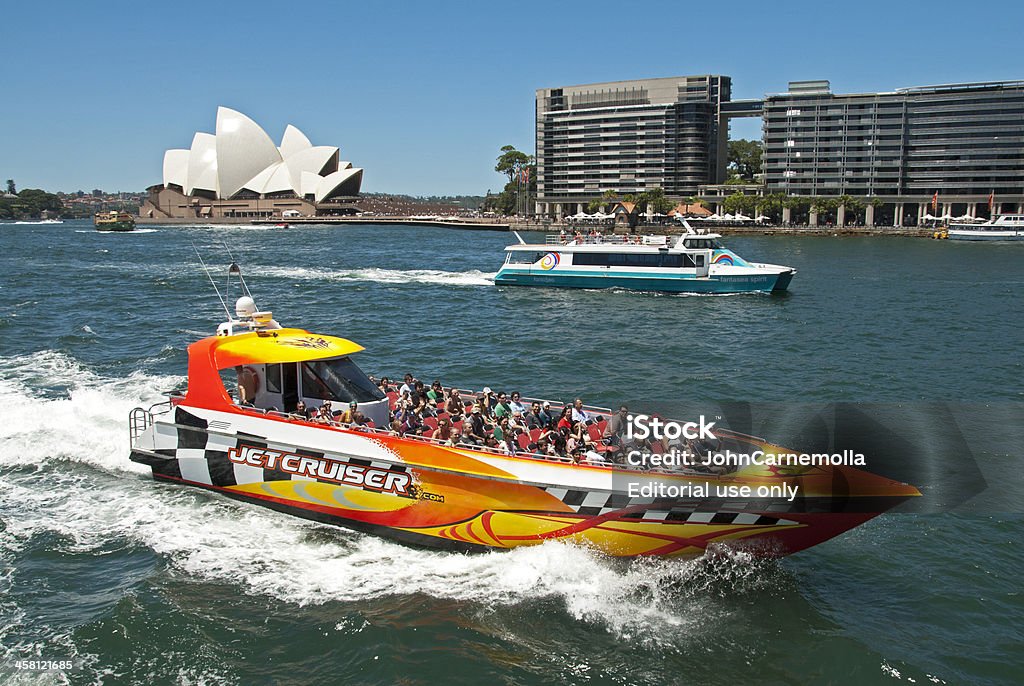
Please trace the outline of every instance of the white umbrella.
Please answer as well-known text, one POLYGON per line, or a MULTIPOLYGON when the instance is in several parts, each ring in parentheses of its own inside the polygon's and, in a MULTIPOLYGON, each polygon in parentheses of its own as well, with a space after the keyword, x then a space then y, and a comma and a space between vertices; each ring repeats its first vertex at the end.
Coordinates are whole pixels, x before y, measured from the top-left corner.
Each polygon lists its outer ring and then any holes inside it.
POLYGON ((762 221, 769 221, 771 218, 765 215, 760 215, 755 218, 755 221, 761 222, 762 221))
POLYGON ((716 213, 715 213, 705 218, 708 220, 719 220, 723 218, 724 217, 722 217, 716 213))
POLYGON ((923 219, 926 220, 935 220, 939 218, 934 216, 929 213, 928 213, 924 215, 923 214, 923 219))
POLYGON ((738 221, 749 221, 753 220, 750 217, 746 216, 741 213, 737 213, 733 218, 738 221))

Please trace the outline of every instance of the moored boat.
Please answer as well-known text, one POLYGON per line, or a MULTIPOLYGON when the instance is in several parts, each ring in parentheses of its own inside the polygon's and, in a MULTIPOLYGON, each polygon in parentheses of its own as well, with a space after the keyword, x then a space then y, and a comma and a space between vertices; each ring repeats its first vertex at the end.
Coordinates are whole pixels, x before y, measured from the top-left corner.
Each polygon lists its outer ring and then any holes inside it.
POLYGON ((962 223, 951 223, 946 231, 949 240, 978 241, 1015 241, 1024 240, 1024 215, 1016 214, 1012 215, 1000 215, 987 222, 970 224, 962 223))
MULTIPOLYGON (((920 493, 912 487, 847 465, 777 468, 755 464, 724 472, 656 465, 545 453, 533 433, 518 435, 519 450, 456 444, 390 429, 396 393, 383 393, 351 358, 364 347, 347 339, 280 326, 269 312, 258 312, 250 296, 243 296, 217 333, 188 347, 188 389, 151 408, 136 408, 130 415, 131 460, 150 466, 159 481, 205 488, 241 500, 317 521, 373 533, 409 543, 465 551, 510 548, 556 540, 587 545, 614 556, 698 556, 717 545, 740 546, 765 555, 787 555, 835 536, 920 493), (362 416, 336 417, 322 410, 332 402, 357 404, 362 416), (764 496, 744 498, 718 487, 766 488, 764 496), (322 409, 318 420, 301 411, 303 406, 322 409), (229 391, 232 369, 237 378, 237 399, 229 391), (786 486, 799 488, 799 497, 785 498, 786 486)), ((684 443, 698 452, 714 450, 781 455, 785 450, 762 439, 718 429, 713 444, 684 443)), ((589 407, 587 431, 597 442, 611 416, 611 409, 589 407)), ((661 439, 643 446, 667 454, 671 445, 661 439)), ((459 393, 459 401, 478 402, 480 393, 459 393)))
POLYGON ((648 291, 713 294, 756 292, 784 292, 797 271, 787 266, 749 262, 722 245, 720 234, 698 232, 688 228, 688 232, 678 237, 656 236, 548 235, 544 244, 528 244, 519 237, 519 243, 507 246, 505 262, 495 276, 495 284, 579 288, 620 288, 648 291))
POLYGON ((130 213, 122 211, 110 211, 98 213, 94 216, 94 226, 97 231, 116 231, 120 232, 131 231, 135 229, 135 219, 130 213))

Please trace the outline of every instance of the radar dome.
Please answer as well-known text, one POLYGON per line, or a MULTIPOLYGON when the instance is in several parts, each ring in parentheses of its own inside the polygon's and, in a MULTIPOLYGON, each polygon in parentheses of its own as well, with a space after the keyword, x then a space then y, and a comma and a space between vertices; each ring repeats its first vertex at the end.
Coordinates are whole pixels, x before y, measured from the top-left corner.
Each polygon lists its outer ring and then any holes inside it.
POLYGON ((251 318, 256 311, 256 306, 254 300, 248 296, 242 296, 237 299, 235 306, 236 316, 242 319, 246 319, 251 318))

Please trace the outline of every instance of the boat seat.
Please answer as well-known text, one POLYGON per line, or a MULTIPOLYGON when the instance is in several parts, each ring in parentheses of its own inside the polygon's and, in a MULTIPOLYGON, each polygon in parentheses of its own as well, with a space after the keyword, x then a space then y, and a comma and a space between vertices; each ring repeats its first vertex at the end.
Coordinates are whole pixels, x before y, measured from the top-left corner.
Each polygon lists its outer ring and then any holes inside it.
POLYGON ((528 450, 531 442, 528 435, 525 433, 519 433, 517 437, 517 441, 520 447, 524 450, 528 450))
POLYGON ((530 441, 535 443, 541 434, 541 429, 537 428, 533 428, 529 433, 530 441))
POLYGON ((437 428, 438 422, 436 418, 432 417, 425 417, 423 420, 423 424, 433 430, 437 428))
POLYGON ((600 442, 602 438, 602 431, 595 425, 592 424, 587 426, 587 430, 589 435, 592 440, 596 442, 600 442))

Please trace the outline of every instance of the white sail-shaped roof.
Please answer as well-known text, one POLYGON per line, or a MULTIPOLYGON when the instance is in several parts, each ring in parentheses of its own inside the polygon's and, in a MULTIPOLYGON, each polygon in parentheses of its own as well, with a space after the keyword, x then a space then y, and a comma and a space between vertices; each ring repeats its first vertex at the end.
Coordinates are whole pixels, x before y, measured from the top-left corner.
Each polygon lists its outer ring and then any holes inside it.
POLYGON ((190 150, 184 191, 187 196, 197 189, 214 192, 218 192, 217 181, 217 163, 216 136, 198 131, 194 136, 190 150))
POLYGON ((229 198, 236 194, 249 180, 271 165, 282 161, 282 157, 276 146, 266 133, 251 119, 239 112, 221 106, 217 111, 216 132, 217 172, 221 197, 229 198))
POLYGON ((279 150, 282 157, 286 158, 301 151, 312 147, 312 144, 306 136, 297 128, 290 124, 285 129, 279 150))
POLYGON ((163 171, 164 187, 174 184, 184 188, 186 184, 190 151, 186 149, 170 149, 165 152, 163 164, 163 171))
POLYGON ((259 194, 264 194, 278 192, 292 191, 293 188, 287 166, 282 162, 266 168, 254 177, 242 187, 259 194))
POLYGON ((334 192, 357 176, 361 177, 362 168, 351 168, 342 169, 327 176, 322 178, 318 186, 315 196, 315 201, 319 203, 337 193, 334 192))
POLYGON ((354 168, 349 161, 340 161, 339 148, 330 146, 314 146, 300 130, 289 124, 278 147, 256 123, 242 113, 221 106, 217 111, 216 134, 195 133, 190 150, 174 149, 165 152, 163 167, 164 186, 180 185, 187 196, 199 191, 214 193, 218 199, 230 199, 243 188, 261 195, 272 193, 293 192, 300 196, 313 195, 317 201, 341 194, 358 194, 363 170, 354 168))

